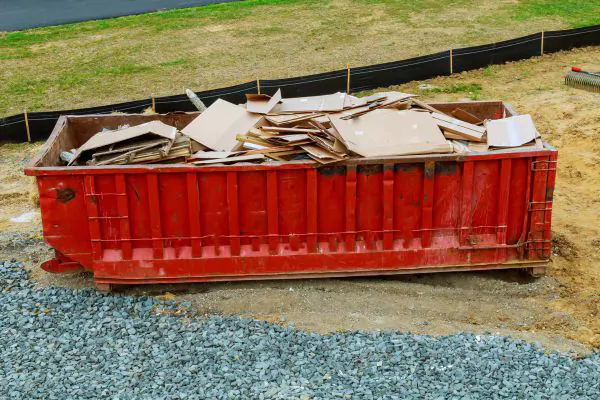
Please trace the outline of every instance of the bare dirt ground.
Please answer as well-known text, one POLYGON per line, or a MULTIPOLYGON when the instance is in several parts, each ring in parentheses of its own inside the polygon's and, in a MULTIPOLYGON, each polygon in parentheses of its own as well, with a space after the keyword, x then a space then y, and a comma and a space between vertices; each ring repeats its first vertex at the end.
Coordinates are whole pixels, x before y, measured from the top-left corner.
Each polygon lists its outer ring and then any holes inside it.
MULTIPOLYGON (((600 47, 591 47, 432 80, 403 85, 395 89, 422 94, 426 100, 502 99, 513 104, 518 113, 531 113, 544 139, 559 148, 559 167, 553 215, 554 255, 547 277, 535 280, 516 272, 501 272, 417 275, 394 278, 308 280, 127 287, 117 290, 124 294, 147 294, 191 302, 198 313, 232 314, 294 324, 298 328, 325 332, 359 329, 392 329, 438 335, 465 331, 498 333, 540 342, 549 349, 579 352, 600 347, 600 163, 600 94, 564 87, 563 75, 572 64, 600 71, 600 47)), ((40 217, 28 223, 11 222, 10 218, 35 209, 35 188, 29 179, 22 175, 22 167, 40 145, 0 145, 0 259, 15 258, 26 261, 39 285, 56 285, 77 288, 94 286, 89 275, 50 275, 37 267, 40 261, 49 258, 51 252, 39 241, 40 217)))

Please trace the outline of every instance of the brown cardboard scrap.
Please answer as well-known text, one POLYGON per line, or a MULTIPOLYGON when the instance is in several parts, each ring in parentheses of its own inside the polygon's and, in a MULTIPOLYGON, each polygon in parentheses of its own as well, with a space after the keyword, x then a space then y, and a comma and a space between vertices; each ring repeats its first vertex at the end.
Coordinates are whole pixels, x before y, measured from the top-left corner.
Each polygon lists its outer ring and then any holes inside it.
POLYGON ((134 139, 139 139, 145 135, 165 138, 171 141, 175 139, 177 133, 177 129, 160 121, 153 121, 123 129, 99 132, 94 135, 78 149, 69 165, 71 165, 80 157, 82 153, 123 142, 130 141, 134 139))
POLYGON ((246 110, 249 112, 261 114, 267 114, 281 101, 282 97, 280 88, 272 97, 268 95, 264 94, 246 94, 247 103, 246 104, 246 110))
POLYGON ((239 152, 217 151, 201 151, 193 154, 189 159, 192 160, 199 160, 216 159, 227 158, 235 155, 239 155, 241 153, 239 152))
POLYGON ((343 157, 340 157, 338 154, 334 153, 316 145, 304 145, 300 147, 309 154, 309 156, 316 161, 322 164, 326 164, 343 160, 343 157))
POLYGON ((332 123, 341 136, 345 145, 349 150, 365 157, 386 156, 432 153, 446 153, 452 151, 452 145, 447 142, 442 133, 429 113, 421 113, 408 110, 400 111, 385 109, 377 109, 356 119, 344 120, 340 118, 332 118, 332 123))
POLYGON ((279 126, 284 125, 291 125, 295 124, 316 118, 325 115, 320 113, 305 113, 301 114, 289 114, 269 115, 265 116, 266 121, 267 121, 273 125, 279 126))
POLYGON ((232 151, 237 145, 236 135, 246 133, 262 119, 261 115, 250 113, 245 109, 221 99, 219 99, 209 107, 182 130, 181 132, 194 140, 215 151, 232 151))
POLYGON ((489 148, 488 144, 484 142, 469 142, 468 147, 472 152, 486 152, 490 149, 489 148))
POLYGON ((270 142, 276 143, 281 142, 282 144, 286 144, 295 145, 304 144, 312 142, 311 136, 310 138, 308 134, 294 134, 290 135, 281 135, 270 138, 270 142))
POLYGON ((267 132, 276 132, 297 133, 318 133, 321 131, 318 129, 301 128, 285 127, 277 127, 263 126, 260 130, 267 132))
POLYGON ((498 147, 517 147, 534 140, 539 136, 530 115, 526 114, 501 119, 486 121, 487 133, 487 142, 489 146, 498 147))
POLYGON ((486 128, 465 122, 456 118, 450 117, 444 114, 436 113, 432 113, 432 116, 439 127, 446 131, 458 136, 462 139, 474 141, 482 141, 484 135, 486 131, 486 128))
POLYGON ((407 100, 412 98, 417 97, 417 95, 406 93, 395 91, 390 91, 386 92, 380 92, 360 98, 366 102, 370 102, 383 100, 397 102, 395 101, 407 100))
POLYGON ((231 164, 239 162, 263 161, 266 157, 262 154, 252 154, 254 155, 249 155, 235 156, 224 158, 207 160, 197 161, 192 162, 192 164, 197 165, 220 164, 231 164))
POLYGON ((293 98, 285 98, 281 100, 281 103, 274 107, 275 108, 271 111, 280 113, 285 112, 292 112, 296 113, 301 112, 339 111, 343 110, 345 102, 346 93, 339 92, 329 95, 293 98))
POLYGON ((92 160, 88 161, 88 165, 112 165, 141 164, 156 163, 175 160, 184 161, 191 153, 191 140, 187 137, 179 134, 174 141, 163 139, 148 142, 144 146, 128 150, 119 154, 112 154, 105 156, 94 154, 92 160))

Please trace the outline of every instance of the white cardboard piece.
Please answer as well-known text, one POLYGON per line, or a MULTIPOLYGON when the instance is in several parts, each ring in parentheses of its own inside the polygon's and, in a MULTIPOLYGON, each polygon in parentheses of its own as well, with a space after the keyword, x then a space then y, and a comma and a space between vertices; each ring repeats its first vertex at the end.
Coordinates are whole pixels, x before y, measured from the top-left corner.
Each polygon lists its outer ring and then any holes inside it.
POLYGON ((305 97, 291 98, 286 98, 282 99, 280 104, 276 105, 273 109, 273 112, 281 113, 290 112, 294 112, 298 113, 303 112, 339 111, 344 109, 346 98, 346 93, 337 92, 329 95, 305 97))
POLYGON ((489 146, 496 147, 517 147, 535 140, 538 135, 537 131, 530 115, 526 114, 495 120, 490 120, 486 122, 487 134, 487 142, 489 146))
POLYGON ((332 117, 331 121, 348 149, 364 157, 377 157, 416 154, 439 153, 448 153, 453 151, 453 147, 444 137, 441 131, 429 113, 422 113, 408 110, 402 111, 387 109, 377 109, 357 118, 346 120, 332 117))
POLYGON ((236 139, 236 134, 245 134, 256 124, 261 120, 262 116, 257 114, 250 113, 245 109, 221 99, 219 99, 209 107, 182 130, 181 132, 201 144, 215 151, 232 151, 238 143, 236 139))

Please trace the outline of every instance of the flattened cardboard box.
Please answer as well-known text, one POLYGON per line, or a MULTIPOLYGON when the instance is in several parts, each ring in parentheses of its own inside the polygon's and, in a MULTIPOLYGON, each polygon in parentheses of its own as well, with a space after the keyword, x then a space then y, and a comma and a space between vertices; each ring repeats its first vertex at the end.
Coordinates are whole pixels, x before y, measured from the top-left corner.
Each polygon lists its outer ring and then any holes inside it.
POLYGON ((75 155, 69 164, 70 166, 84 152, 123 142, 147 135, 166 138, 172 141, 176 138, 177 129, 160 121, 149 122, 123 129, 112 131, 99 132, 93 136, 78 149, 75 155))
POLYGON ((348 149, 364 157, 376 157, 415 154, 438 153, 445 153, 452 152, 453 147, 444 137, 441 131, 429 113, 409 111, 401 111, 386 109, 378 109, 355 119, 345 120, 338 118, 331 119, 333 125, 339 133, 348 149))
POLYGON ((268 95, 264 94, 246 94, 247 103, 246 104, 246 108, 248 112, 256 113, 261 114, 267 114, 281 101, 282 97, 280 88, 272 97, 268 95))
POLYGON ((538 134, 530 115, 526 114, 486 122, 487 134, 487 142, 489 146, 496 147, 517 147, 535 140, 538 134))
POLYGON ((261 115, 250 113, 245 109, 221 99, 219 99, 209 107, 182 130, 181 132, 205 146, 215 151, 230 151, 234 149, 238 143, 236 139, 236 134, 245 134, 262 119, 261 115))
POLYGON ((296 113, 303 112, 337 111, 340 111, 344 109, 346 93, 338 92, 330 95, 303 97, 282 99, 280 104, 274 107, 273 112, 281 113, 290 112, 296 113))

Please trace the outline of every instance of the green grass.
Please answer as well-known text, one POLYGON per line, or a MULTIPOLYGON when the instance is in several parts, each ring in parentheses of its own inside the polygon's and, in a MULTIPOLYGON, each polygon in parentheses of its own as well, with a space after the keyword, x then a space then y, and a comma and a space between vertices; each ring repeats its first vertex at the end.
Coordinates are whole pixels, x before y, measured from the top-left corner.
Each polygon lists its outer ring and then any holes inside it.
MULTIPOLYGON (((600 0, 522 0, 515 3, 472 0, 455 0, 450 3, 442 0, 247 0, 238 2, 182 9, 0 34, 0 117, 20 112, 24 107, 31 111, 83 107, 146 98, 153 92, 158 96, 180 93, 183 87, 193 87, 198 90, 222 87, 256 79, 272 79, 316 73, 343 68, 347 65, 360 66, 403 59, 444 50, 508 39, 541 31, 600 24, 600 0)), ((447 88, 476 97, 480 94, 475 87, 447 88)))
POLYGON ((600 24, 600 0, 590 0, 586 1, 576 0, 526 0, 519 3, 516 7, 514 19, 521 21, 525 21, 542 17, 552 17, 566 21, 571 28, 576 28, 600 24))
POLYGON ((477 100, 481 98, 482 85, 475 83, 466 83, 458 82, 460 83, 455 83, 442 87, 428 87, 422 90, 423 93, 448 93, 450 94, 463 93, 473 100, 477 100))

